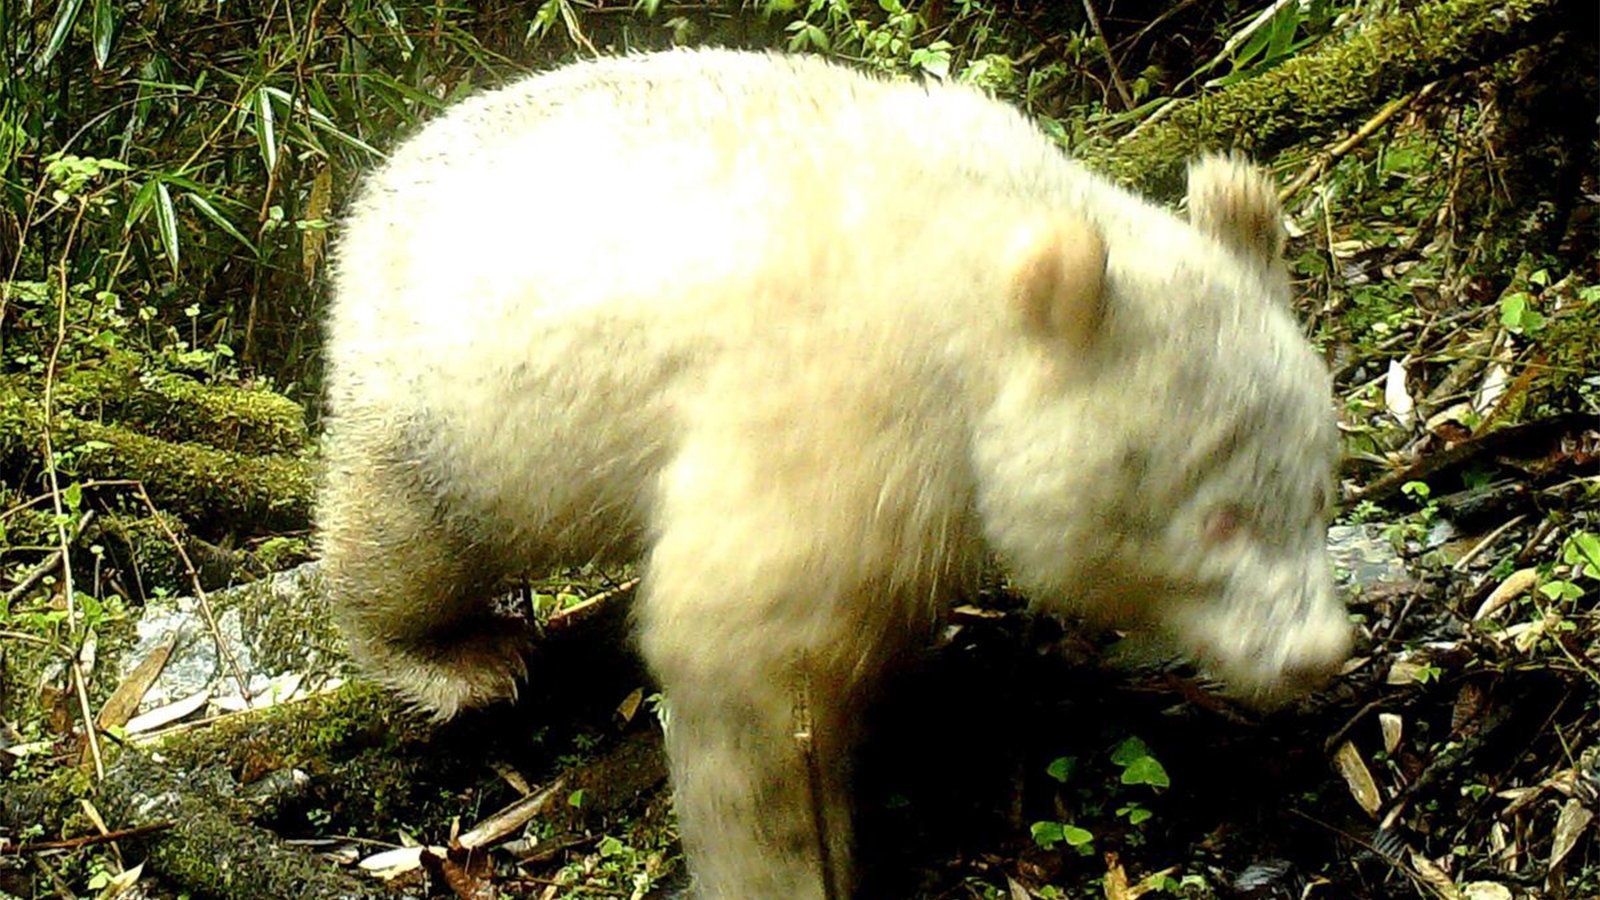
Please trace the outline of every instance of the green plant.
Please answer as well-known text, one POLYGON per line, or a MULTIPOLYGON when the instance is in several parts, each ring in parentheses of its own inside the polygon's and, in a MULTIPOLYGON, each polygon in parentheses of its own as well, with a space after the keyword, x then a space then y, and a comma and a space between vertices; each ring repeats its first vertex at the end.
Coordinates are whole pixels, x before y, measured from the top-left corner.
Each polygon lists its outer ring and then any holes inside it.
MULTIPOLYGON (((1170 786, 1170 779, 1165 769, 1150 752, 1146 744, 1139 737, 1130 736, 1117 743, 1106 757, 1117 772, 1117 778, 1110 791, 1122 801, 1114 808, 1114 815, 1138 829, 1155 815, 1140 798, 1127 795, 1130 789, 1142 786, 1158 792, 1170 786)), ((1030 832, 1036 844, 1047 850, 1063 844, 1084 855, 1092 854, 1094 835, 1089 829, 1064 821, 1042 820, 1032 824, 1030 832)), ((1078 757, 1064 756, 1053 759, 1046 769, 1047 775, 1063 786, 1073 783, 1080 768, 1078 757)), ((1092 793, 1092 785, 1078 785, 1079 796, 1092 793)), ((1099 804, 1084 803, 1084 810, 1100 808, 1099 804)))
POLYGON ((1136 737, 1128 737, 1112 751, 1111 761, 1122 768, 1120 780, 1123 785, 1147 785, 1155 789, 1162 789, 1170 787, 1170 779, 1164 768, 1150 753, 1143 741, 1136 737))
POLYGON ((1542 330, 1545 324, 1545 319, 1533 306, 1533 297, 1526 292, 1520 291, 1508 294, 1501 299, 1499 306, 1501 323, 1514 334, 1532 336, 1542 330))
POLYGON ((1077 851, 1081 855, 1090 855, 1093 851, 1092 842, 1094 836, 1090 831, 1067 823, 1051 821, 1037 821, 1031 826, 1030 832, 1035 843, 1043 849, 1050 850, 1063 843, 1077 851))

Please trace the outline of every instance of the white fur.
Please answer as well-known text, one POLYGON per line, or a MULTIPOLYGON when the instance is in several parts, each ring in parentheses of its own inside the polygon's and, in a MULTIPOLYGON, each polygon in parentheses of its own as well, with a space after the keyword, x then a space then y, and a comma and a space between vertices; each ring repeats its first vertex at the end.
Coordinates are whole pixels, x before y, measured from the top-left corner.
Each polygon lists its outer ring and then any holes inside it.
POLYGON ((700 51, 595 61, 534 77, 459 104, 403 145, 364 187, 344 227, 328 333, 329 477, 320 514, 332 596, 356 649, 377 674, 441 713, 509 694, 518 662, 514 641, 481 620, 480 596, 497 576, 526 567, 647 554, 640 646, 673 700, 671 750, 684 839, 703 894, 733 897, 821 897, 824 877, 848 892, 847 762, 855 710, 885 661, 929 633, 941 608, 991 555, 1043 606, 1166 629, 1250 694, 1274 696, 1328 672, 1346 653, 1349 629, 1327 579, 1319 495, 1335 451, 1326 374, 1288 315, 1280 268, 1237 251, 1260 236, 1230 240, 1225 223, 1271 218, 1270 191, 1228 195, 1228 178, 1211 178, 1200 230, 1072 164, 1016 112, 964 87, 881 82, 808 58, 700 51), (1079 303, 1088 278, 1076 240, 1105 245, 1103 316, 1030 316, 1015 303, 1018 272, 1064 273, 1060 303, 1079 303), (797 702, 813 720, 824 808, 812 815, 806 763, 791 738, 797 702), (1207 538, 1204 522, 1220 505, 1240 509, 1248 525, 1228 541, 1207 538), (1052 232, 1064 264, 1039 268, 1015 254, 1052 232), (1037 323, 1060 320, 1090 334, 1056 335, 1037 323))

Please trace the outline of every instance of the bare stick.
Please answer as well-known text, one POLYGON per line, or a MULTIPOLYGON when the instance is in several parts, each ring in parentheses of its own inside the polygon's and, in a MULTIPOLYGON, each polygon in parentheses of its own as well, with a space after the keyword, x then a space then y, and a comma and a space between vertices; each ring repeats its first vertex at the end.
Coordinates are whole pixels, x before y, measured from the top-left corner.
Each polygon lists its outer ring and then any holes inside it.
POLYGON ((248 684, 236 660, 227 647, 210 605, 208 595, 202 586, 196 569, 181 542, 156 509, 142 482, 136 485, 141 498, 151 513, 153 519, 172 545, 183 563, 192 585, 196 600, 216 644, 219 657, 223 659, 236 683, 242 697, 247 705, 252 705, 248 684))
POLYGON ((68 850, 138 837, 170 829, 176 824, 171 821, 161 821, 119 830, 65 840, 37 842, 17 846, 11 852, 18 854, 51 850, 68 850))
POLYGON ((1081 0, 1091 27, 1098 40, 1103 56, 1108 67, 1111 80, 1125 109, 1132 110, 1135 105, 1135 100, 1123 80, 1100 22, 1100 20, 1091 0, 1081 0))
POLYGON ((67 258, 73 248, 80 224, 88 204, 80 197, 77 210, 56 268, 59 294, 57 329, 47 366, 44 385, 42 434, 45 470, 50 489, 59 549, 61 556, 68 626, 72 639, 71 653, 68 660, 74 689, 97 779, 104 779, 105 771, 93 714, 90 707, 81 660, 81 625, 78 618, 70 557, 70 540, 67 534, 56 460, 51 438, 54 392, 60 352, 65 343, 66 313, 68 292, 67 275, 67 258))
POLYGON ((1285 203, 1296 193, 1317 178, 1336 162, 1357 147, 1400 112, 1414 103, 1431 95, 1439 82, 1432 82, 1420 89, 1406 94, 1387 104, 1352 134, 1312 162, 1307 168, 1279 193, 1279 203, 1285 203))

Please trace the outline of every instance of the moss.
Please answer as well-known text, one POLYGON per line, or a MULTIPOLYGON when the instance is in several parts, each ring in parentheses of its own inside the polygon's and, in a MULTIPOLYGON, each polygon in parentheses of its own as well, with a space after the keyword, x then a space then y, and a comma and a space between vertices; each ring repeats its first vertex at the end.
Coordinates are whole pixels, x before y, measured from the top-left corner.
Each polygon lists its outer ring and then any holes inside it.
POLYGON ((1104 163, 1114 175, 1149 193, 1172 198, 1182 193, 1186 160, 1205 150, 1234 147, 1265 157, 1310 137, 1328 138, 1362 120, 1385 102, 1437 80, 1479 67, 1577 22, 1578 0, 1438 0, 1384 17, 1347 39, 1291 60, 1261 76, 1191 100, 1179 101, 1170 115, 1111 146, 1090 147, 1085 154, 1104 163))
POLYGON ((343 872, 305 852, 283 846, 270 831, 243 823, 242 804, 232 800, 237 787, 227 773, 215 765, 188 769, 167 765, 135 751, 125 755, 114 773, 101 787, 98 805, 109 820, 135 825, 160 820, 172 821, 173 828, 144 840, 148 850, 146 865, 177 886, 215 897, 270 900, 281 898, 354 898, 383 896, 382 888, 343 872))
MULTIPOLYGON (((313 492, 312 465, 302 458, 280 455, 254 456, 199 444, 168 441, 142 434, 124 426, 102 424, 59 414, 53 426, 52 442, 61 470, 78 479, 139 480, 159 507, 182 517, 189 525, 204 530, 251 533, 293 531, 308 528, 313 492)), ((43 415, 36 400, 18 391, 15 384, 0 383, 0 465, 13 472, 39 471, 42 451, 43 415)))
MULTIPOLYGON (((438 756, 450 757, 448 747, 431 748, 428 742, 434 730, 424 718, 406 710, 375 685, 355 681, 330 694, 299 703, 270 708, 259 713, 225 719, 204 730, 179 735, 162 744, 163 757, 174 771, 222 764, 241 784, 250 784, 273 772, 289 768, 303 770, 313 778, 309 801, 343 822, 416 822, 430 815, 440 796, 424 773, 441 770, 438 756)), ((476 771, 481 767, 462 759, 459 771, 476 771)))
POLYGON ((134 354, 116 353, 67 369, 56 387, 57 407, 90 421, 111 420, 156 438, 177 442, 193 442, 224 450, 251 455, 297 453, 306 448, 307 436, 303 409, 292 400, 269 390, 221 384, 206 385, 186 376, 168 372, 148 373, 144 361, 134 354))
POLYGON ((310 541, 304 538, 294 537, 273 537, 264 541, 252 551, 253 557, 262 568, 268 571, 281 571, 308 561, 313 558, 310 541))

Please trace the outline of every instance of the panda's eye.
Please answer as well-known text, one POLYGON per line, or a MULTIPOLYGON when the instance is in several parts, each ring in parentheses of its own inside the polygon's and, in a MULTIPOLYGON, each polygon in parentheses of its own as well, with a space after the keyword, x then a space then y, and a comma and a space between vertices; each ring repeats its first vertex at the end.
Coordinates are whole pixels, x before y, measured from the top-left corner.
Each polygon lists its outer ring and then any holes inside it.
POLYGON ((1226 504, 1211 510, 1206 516, 1203 527, 1204 538, 1208 543, 1217 544, 1228 542, 1236 538, 1246 526, 1247 518, 1243 509, 1236 504, 1226 504))

